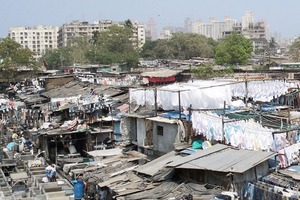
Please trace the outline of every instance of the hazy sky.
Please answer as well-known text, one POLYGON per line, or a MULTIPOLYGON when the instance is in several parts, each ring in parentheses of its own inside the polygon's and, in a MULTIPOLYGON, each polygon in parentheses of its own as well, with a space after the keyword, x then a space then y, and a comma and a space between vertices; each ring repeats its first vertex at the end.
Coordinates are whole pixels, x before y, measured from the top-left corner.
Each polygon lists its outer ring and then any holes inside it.
POLYGON ((146 24, 152 17, 159 28, 166 26, 184 26, 184 21, 188 16, 194 20, 200 19, 208 23, 209 17, 214 16, 220 21, 223 21, 224 16, 230 16, 240 22, 245 11, 252 11, 256 22, 260 19, 266 20, 269 26, 270 32, 275 32, 280 33, 285 36, 296 36, 300 35, 300 17, 299 13, 300 5, 300 0, 204 0, 105 0, 11 0, 0 0, 0 37, 6 37, 10 27, 19 26, 54 25, 61 25, 76 19, 92 22, 96 20, 101 20, 108 19, 116 21, 124 21, 128 19, 136 20, 141 23, 146 24))

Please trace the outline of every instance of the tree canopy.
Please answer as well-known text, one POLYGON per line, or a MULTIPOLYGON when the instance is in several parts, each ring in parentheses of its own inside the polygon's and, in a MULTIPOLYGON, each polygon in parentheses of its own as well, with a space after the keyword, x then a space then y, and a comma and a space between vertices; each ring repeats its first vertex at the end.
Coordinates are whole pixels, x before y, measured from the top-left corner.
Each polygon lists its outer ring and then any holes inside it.
POLYGON ((297 38, 292 44, 289 48, 289 51, 288 52, 290 56, 293 60, 293 61, 297 62, 300 61, 300 38, 297 38))
POLYGON ((251 55, 253 48, 251 40, 248 39, 243 36, 236 33, 234 33, 230 35, 225 37, 216 47, 215 54, 215 60, 216 64, 225 65, 236 65, 241 64, 239 65, 247 64, 251 55))
POLYGON ((226 69, 222 70, 214 70, 212 64, 208 63, 207 64, 203 64, 199 66, 193 67, 191 67, 191 71, 195 77, 205 79, 209 79, 215 77, 222 77, 230 75, 234 74, 232 73, 234 72, 232 67, 227 67, 226 69))
POLYGON ((41 58, 40 60, 46 63, 48 69, 62 69, 65 67, 70 66, 76 64, 82 64, 89 63, 89 61, 86 57, 86 53, 91 47, 90 41, 89 41, 88 37, 76 37, 69 41, 68 46, 64 47, 60 47, 56 49, 52 49, 45 52, 45 53, 41 58))
POLYGON ((87 58, 91 61, 95 63, 107 64, 118 63, 125 63, 130 66, 137 65, 139 59, 138 50, 134 45, 132 41, 132 31, 130 27, 130 23, 127 21, 128 26, 122 27, 115 25, 111 26, 107 31, 95 32, 93 37, 93 45, 91 49, 86 53, 87 58))
POLYGON ((33 53, 30 49, 26 48, 24 50, 20 44, 9 38, 5 38, 0 44, 0 60, 1 60, 0 64, 1 78, 5 78, 8 82, 9 81, 15 78, 16 78, 18 67, 25 66, 34 69, 33 53))
POLYGON ((41 60, 45 62, 47 69, 62 69, 67 66, 69 66, 73 64, 72 62, 71 53, 71 49, 68 45, 67 47, 61 47, 57 49, 54 49, 46 51, 44 55, 42 56, 41 60))
POLYGON ((210 39, 209 39, 204 36, 196 34, 190 33, 176 33, 168 40, 147 41, 143 47, 141 52, 141 56, 145 58, 168 59, 190 59, 193 57, 213 57, 214 53, 214 47, 215 43, 210 39))

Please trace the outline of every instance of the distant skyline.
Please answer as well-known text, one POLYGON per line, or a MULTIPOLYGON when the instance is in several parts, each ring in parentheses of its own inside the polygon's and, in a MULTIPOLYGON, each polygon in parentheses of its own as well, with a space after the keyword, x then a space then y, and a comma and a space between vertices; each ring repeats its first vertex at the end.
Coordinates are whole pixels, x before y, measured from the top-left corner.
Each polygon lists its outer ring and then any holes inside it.
POLYGON ((6 37, 11 27, 22 26, 31 26, 43 25, 48 26, 52 25, 57 26, 76 20, 92 22, 98 20, 103 20, 124 21, 127 19, 135 20, 142 24, 146 25, 150 18, 154 18, 158 30, 166 26, 184 26, 184 20, 188 17, 194 20, 202 20, 207 23, 210 17, 215 16, 219 21, 223 21, 224 16, 228 16, 240 22, 245 11, 252 11, 255 21, 264 20, 268 23, 270 33, 278 33, 285 37, 292 37, 300 35, 300 28, 298 21, 298 14, 300 6, 300 1, 292 0, 283 1, 279 0, 231 0, 227 1, 221 0, 190 0, 188 1, 180 0, 109 0, 105 1, 101 0, 2 0, 0 6, 0 11, 1 15, 0 20, 0 37, 6 37))

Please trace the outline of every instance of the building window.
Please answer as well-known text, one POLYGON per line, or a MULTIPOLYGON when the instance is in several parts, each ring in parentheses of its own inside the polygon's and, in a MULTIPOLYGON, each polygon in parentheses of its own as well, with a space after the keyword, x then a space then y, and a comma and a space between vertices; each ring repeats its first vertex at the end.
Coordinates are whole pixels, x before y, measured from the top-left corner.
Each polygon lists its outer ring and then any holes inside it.
POLYGON ((157 135, 159 135, 163 136, 163 132, 164 132, 163 126, 157 126, 157 135))

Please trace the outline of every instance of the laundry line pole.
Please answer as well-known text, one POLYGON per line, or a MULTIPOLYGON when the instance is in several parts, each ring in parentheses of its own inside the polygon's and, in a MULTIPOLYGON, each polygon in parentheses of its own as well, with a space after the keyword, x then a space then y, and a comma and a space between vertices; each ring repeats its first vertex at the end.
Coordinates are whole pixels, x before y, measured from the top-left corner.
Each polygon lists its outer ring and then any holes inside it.
POLYGON ((154 90, 154 94, 155 108, 155 116, 157 116, 157 111, 158 113, 157 109, 158 111, 157 104, 157 88, 155 88, 154 90))
POLYGON ((192 104, 190 104, 190 106, 188 110, 189 110, 188 126, 188 137, 187 135, 188 140, 188 144, 192 144, 192 138, 191 140, 192 136, 191 138, 192 134, 192 125, 191 121, 192 111, 192 104))
POLYGON ((58 159, 58 153, 57 146, 58 148, 57 141, 57 136, 55 136, 55 164, 57 167, 58 159))
POLYGON ((224 120, 225 116, 226 102, 227 101, 224 101, 223 108, 222 123, 222 143, 226 144, 225 143, 225 131, 224 128, 225 130, 225 125, 224 120))
POLYGON ((178 104, 179 108, 179 118, 181 121, 181 104, 180 91, 178 91, 178 102, 179 106, 178 104))
POLYGON ((246 71, 245 80, 245 104, 247 108, 248 106, 247 104, 248 100, 248 82, 247 77, 247 73, 246 71))

